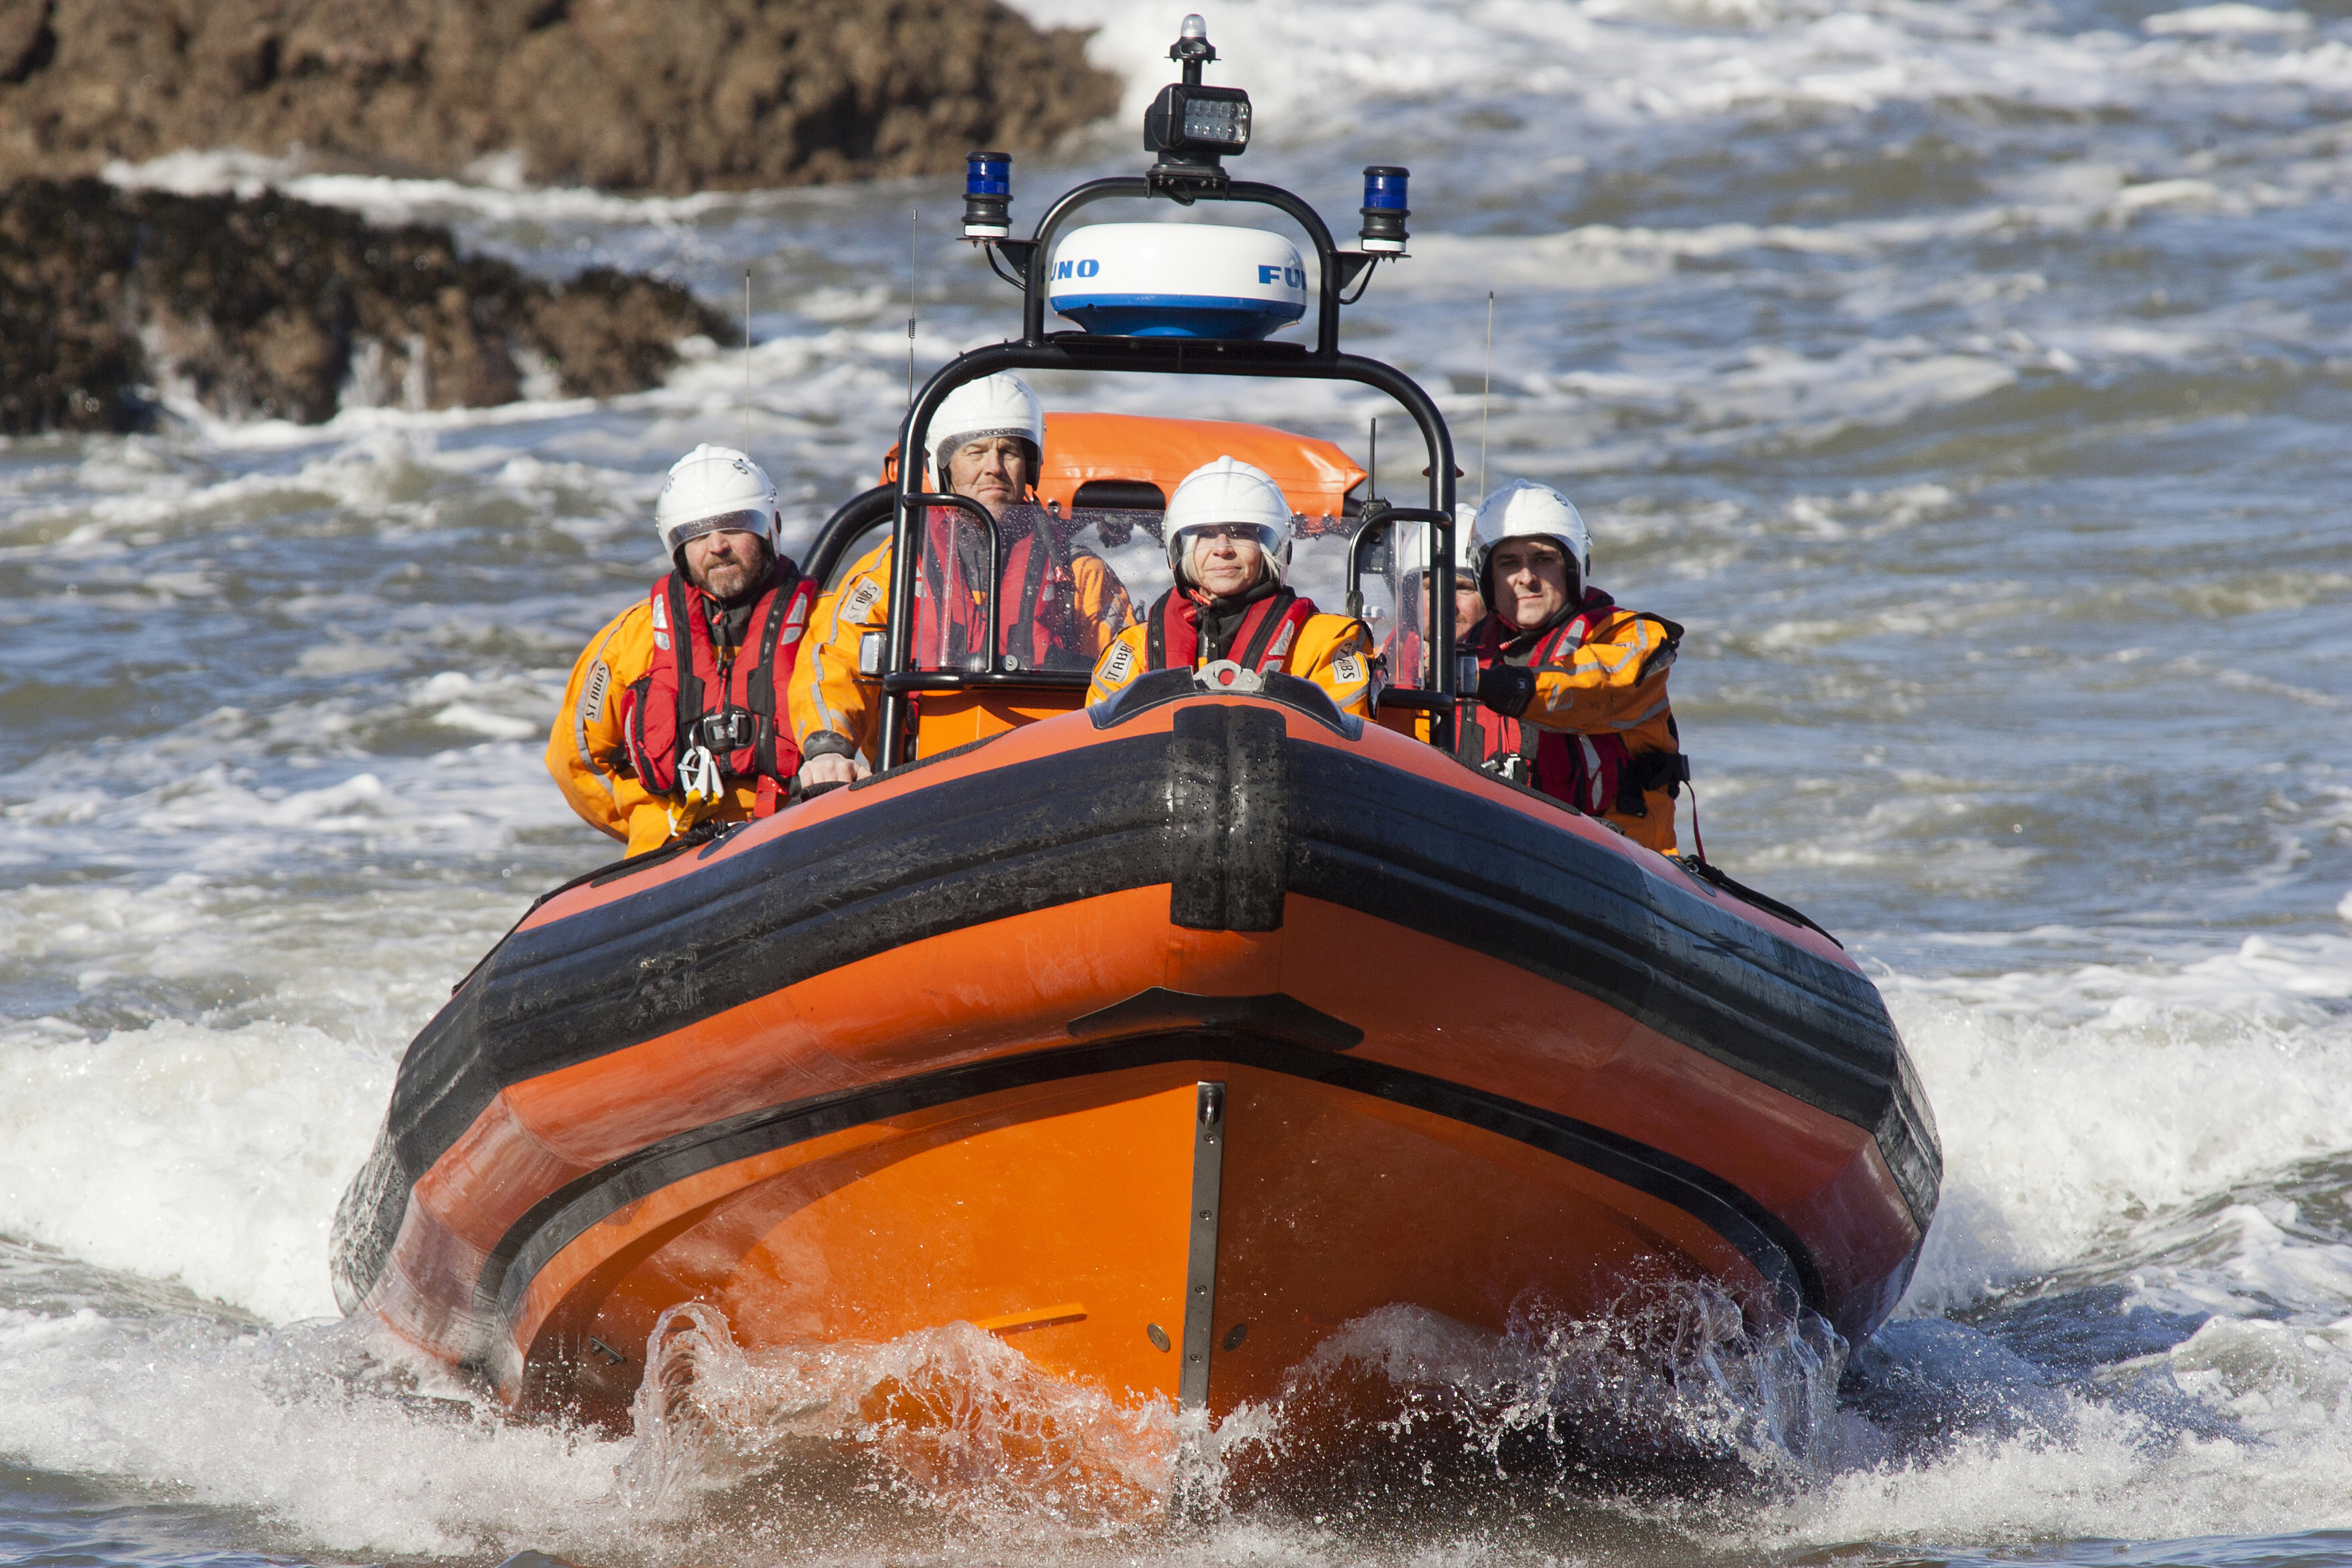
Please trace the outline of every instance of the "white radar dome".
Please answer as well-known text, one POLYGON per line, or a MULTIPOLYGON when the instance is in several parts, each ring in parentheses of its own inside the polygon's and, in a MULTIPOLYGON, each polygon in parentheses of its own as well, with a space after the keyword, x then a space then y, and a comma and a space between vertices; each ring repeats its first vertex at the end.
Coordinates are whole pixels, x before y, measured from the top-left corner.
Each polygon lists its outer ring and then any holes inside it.
POLYGON ((1307 310, 1307 273, 1296 245, 1276 234, 1258 229, 1205 225, 1139 223, 1087 226, 1073 231, 1058 241, 1047 270, 1049 298, 1055 311, 1089 332, 1129 336, 1259 340, 1298 321, 1307 310))

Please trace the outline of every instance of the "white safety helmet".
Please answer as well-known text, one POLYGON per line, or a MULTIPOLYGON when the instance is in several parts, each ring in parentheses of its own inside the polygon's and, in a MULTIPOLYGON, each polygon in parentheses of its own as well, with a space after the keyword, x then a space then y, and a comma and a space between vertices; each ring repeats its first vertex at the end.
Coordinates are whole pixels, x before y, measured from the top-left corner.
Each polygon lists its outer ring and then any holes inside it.
MULTIPOLYGON (((1398 579, 1430 569, 1433 530, 1427 524, 1409 522, 1392 525, 1398 579)), ((1464 502, 1455 508, 1454 552, 1457 579, 1474 576, 1476 570, 1475 524, 1478 509, 1464 502)))
POLYGON ((1186 569, 1192 540, 1205 530, 1219 527, 1249 528, 1270 567, 1276 586, 1285 584, 1291 562, 1293 513, 1282 490, 1265 471, 1228 456, 1222 456, 1184 477, 1171 496, 1163 517, 1163 535, 1170 569, 1180 589, 1193 586, 1186 569))
POLYGON ((736 531, 760 533, 772 551, 781 553, 780 495, 768 475, 742 451, 702 443, 673 465, 656 504, 656 526, 665 550, 675 560, 685 542, 713 531, 736 531))
POLYGON ((1477 509, 1473 563, 1482 591, 1490 605, 1495 597, 1486 581, 1486 568, 1491 551, 1506 538, 1549 537, 1561 546, 1579 577, 1572 589, 1590 582, 1591 537, 1577 508, 1559 491, 1545 485, 1519 479, 1489 492, 1477 509))
POLYGON ((936 481, 943 487, 948 483, 949 459, 955 450, 975 440, 1008 436, 1026 442, 1030 447, 1030 483, 1036 483, 1045 439, 1045 419, 1042 405, 1034 391, 1017 375, 1003 372, 960 385, 948 395, 933 416, 929 428, 936 481))

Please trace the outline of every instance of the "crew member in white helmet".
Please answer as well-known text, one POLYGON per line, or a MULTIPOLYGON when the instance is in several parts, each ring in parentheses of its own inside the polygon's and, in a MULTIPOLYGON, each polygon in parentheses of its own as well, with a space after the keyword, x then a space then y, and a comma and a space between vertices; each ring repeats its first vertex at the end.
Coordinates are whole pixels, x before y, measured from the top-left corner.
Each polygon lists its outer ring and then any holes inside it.
POLYGON ((1463 759, 1529 785, 1612 823, 1635 841, 1669 855, 1675 850, 1675 802, 1689 774, 1666 690, 1684 627, 1653 615, 1628 611, 1589 583, 1591 552, 1589 531, 1576 508, 1559 490, 1517 479, 1490 493, 1478 510, 1474 562, 1490 615, 1466 647, 1479 660, 1477 706, 1465 708, 1458 743, 1463 759))
MULTIPOLYGON (((964 384, 948 395, 931 421, 932 471, 950 492, 976 500, 996 521, 1000 571, 998 647, 1010 668, 1087 668, 1135 616, 1127 590, 1108 563, 1064 539, 1034 503, 1046 434, 1043 407, 1033 391, 1016 375, 1003 373, 964 384)), ((887 539, 859 560, 816 607, 809 651, 791 692, 792 719, 801 749, 803 786, 849 782, 871 771, 880 710, 880 681, 859 671, 859 651, 866 636, 886 632, 894 549, 887 539)), ((928 668, 961 668, 986 658, 989 538, 974 519, 958 510, 937 509, 928 517, 914 633, 915 657, 928 668)))
POLYGON ((763 470, 740 451, 703 444, 673 465, 656 507, 656 529, 674 565, 649 594, 601 629, 577 662, 549 745, 548 764, 571 805, 593 826, 626 842, 631 855, 657 848, 698 823, 767 816, 782 802, 799 763, 782 701, 804 633, 814 591, 781 548, 778 491, 763 470))
POLYGON ((1193 668, 1226 659, 1260 673, 1277 671, 1316 681, 1342 712, 1370 719, 1376 695, 1371 639, 1360 620, 1325 613, 1287 587, 1293 515, 1288 501, 1268 473, 1225 455, 1189 474, 1178 486, 1164 514, 1163 531, 1174 586, 1150 607, 1140 624, 1120 634, 1096 666, 1087 699, 1089 705, 1105 700, 1150 669, 1193 668))

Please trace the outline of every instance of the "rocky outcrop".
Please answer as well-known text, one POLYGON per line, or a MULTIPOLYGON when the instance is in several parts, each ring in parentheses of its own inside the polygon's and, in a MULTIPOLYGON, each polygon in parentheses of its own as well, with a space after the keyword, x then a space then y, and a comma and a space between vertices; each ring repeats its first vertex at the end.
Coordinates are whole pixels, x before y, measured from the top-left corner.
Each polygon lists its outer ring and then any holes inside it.
POLYGON ((534 375, 570 395, 609 395, 655 384, 674 363, 681 337, 728 332, 728 322, 673 283, 599 268, 556 286, 528 277, 503 260, 458 254, 447 230, 424 225, 373 228, 353 215, 268 194, 247 200, 130 191, 83 181, 26 181, 0 196, 0 432, 138 429, 153 418, 155 386, 176 384, 220 416, 322 421, 345 402, 441 407, 510 402, 534 375))
POLYGON ((174 150, 235 148, 273 156, 297 151, 331 166, 457 174, 485 157, 505 156, 530 182, 658 192, 756 187, 949 170, 973 146, 1033 147, 1111 110, 1118 83, 1083 60, 1083 34, 1038 30, 997 0, 0 0, 0 178, 92 173, 114 158, 140 162, 174 150))

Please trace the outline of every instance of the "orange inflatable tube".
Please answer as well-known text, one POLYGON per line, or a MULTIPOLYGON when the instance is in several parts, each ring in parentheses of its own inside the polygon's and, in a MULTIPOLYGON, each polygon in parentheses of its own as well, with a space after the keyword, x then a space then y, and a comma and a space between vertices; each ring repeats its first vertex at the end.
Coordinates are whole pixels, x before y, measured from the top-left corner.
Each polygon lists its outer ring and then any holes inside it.
POLYGON ((481 963, 404 1060, 383 1135, 337 1216, 338 1295, 430 1352, 480 1373, 517 1405, 623 1421, 656 1318, 680 1301, 712 1305, 745 1346, 869 1342, 963 1321, 1002 1335, 1041 1370, 1121 1401, 1227 1413, 1266 1397, 1339 1326, 1400 1301, 1491 1331, 1532 1310, 1590 1316, 1641 1280, 1705 1282, 1766 1323, 1810 1310, 1852 1338, 1883 1321, 1906 1282, 1935 1203, 1940 1161, 1926 1104, 1877 993, 1834 943, 1778 907, 1391 731, 1342 717, 1311 684, 1269 675, 1256 692, 1209 694, 1182 669, 1148 676, 1116 699, 864 781, 711 842, 622 864, 551 895, 481 963))

